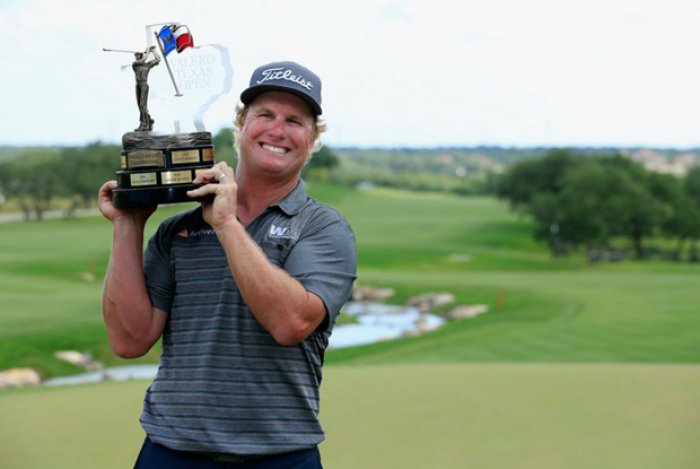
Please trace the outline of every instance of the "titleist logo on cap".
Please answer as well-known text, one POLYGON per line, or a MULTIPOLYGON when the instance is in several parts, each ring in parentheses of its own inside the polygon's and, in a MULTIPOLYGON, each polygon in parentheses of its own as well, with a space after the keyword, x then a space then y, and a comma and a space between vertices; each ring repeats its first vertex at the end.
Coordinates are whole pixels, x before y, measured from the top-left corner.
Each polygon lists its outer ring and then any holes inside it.
POLYGON ((272 68, 261 71, 263 77, 255 82, 258 84, 262 84, 268 81, 275 80, 284 80, 293 82, 310 91, 314 86, 312 82, 306 80, 300 75, 295 75, 292 70, 281 67, 282 68, 272 68))
POLYGON ((320 78, 312 71, 293 61, 283 61, 265 64, 255 69, 250 80, 250 86, 241 93, 241 102, 246 105, 250 104, 259 94, 271 91, 279 91, 293 94, 305 101, 310 107, 314 114, 318 115, 322 114, 321 99, 322 82, 320 78))

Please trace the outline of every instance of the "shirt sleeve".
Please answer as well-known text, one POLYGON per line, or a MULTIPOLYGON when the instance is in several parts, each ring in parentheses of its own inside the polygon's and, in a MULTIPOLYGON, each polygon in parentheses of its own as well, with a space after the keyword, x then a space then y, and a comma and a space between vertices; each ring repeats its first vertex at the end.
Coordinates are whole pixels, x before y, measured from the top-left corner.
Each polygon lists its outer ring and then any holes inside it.
POLYGON ((323 300, 329 315, 330 324, 334 323, 343 305, 349 298, 352 291, 352 285, 356 277, 357 261, 355 236, 348 222, 338 212, 328 209, 312 221, 289 253, 283 268, 303 285, 305 289, 316 294, 323 300))

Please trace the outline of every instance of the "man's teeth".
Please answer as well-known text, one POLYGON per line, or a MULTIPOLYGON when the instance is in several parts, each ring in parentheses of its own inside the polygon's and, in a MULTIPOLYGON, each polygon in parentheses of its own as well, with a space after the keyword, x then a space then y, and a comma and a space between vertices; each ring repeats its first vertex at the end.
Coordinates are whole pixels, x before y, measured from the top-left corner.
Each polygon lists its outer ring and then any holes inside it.
POLYGON ((283 154, 287 152, 284 148, 273 146, 266 144, 262 144, 262 148, 268 151, 278 154, 283 154))

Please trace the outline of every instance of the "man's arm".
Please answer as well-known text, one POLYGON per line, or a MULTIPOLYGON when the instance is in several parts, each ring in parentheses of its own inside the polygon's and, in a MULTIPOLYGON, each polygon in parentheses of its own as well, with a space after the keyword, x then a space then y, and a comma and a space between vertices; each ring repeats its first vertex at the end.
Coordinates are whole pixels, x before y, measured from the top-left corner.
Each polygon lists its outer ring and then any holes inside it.
POLYGON ((236 216, 237 196, 237 187, 232 168, 222 161, 210 169, 200 173, 194 181, 206 183, 201 187, 189 192, 190 196, 197 197, 207 194, 215 194, 214 202, 203 204, 203 217, 213 227, 226 254, 232 275, 245 302, 260 324, 282 345, 292 345, 303 340, 321 324, 327 313, 323 300, 315 294, 306 290, 302 284, 280 268, 270 262, 265 254, 250 236, 236 216), (217 180, 218 184, 205 184, 217 180))
POLYGON ((146 287, 143 270, 143 235, 145 223, 154 209, 118 210, 112 205, 112 192, 116 185, 115 181, 110 181, 101 186, 99 198, 99 206, 104 216, 113 222, 113 238, 112 253, 105 279, 102 301, 103 316, 111 348, 120 357, 129 358, 141 356, 148 352, 161 335, 167 316, 165 312, 152 306, 146 287))
POLYGON ((260 248, 248 234, 240 222, 233 220, 217 230, 217 236, 226 253, 227 259, 234 279, 244 300, 258 321, 281 345, 292 345, 303 340, 321 324, 327 313, 323 302, 319 296, 306 290, 302 284, 280 268, 270 262, 260 248))

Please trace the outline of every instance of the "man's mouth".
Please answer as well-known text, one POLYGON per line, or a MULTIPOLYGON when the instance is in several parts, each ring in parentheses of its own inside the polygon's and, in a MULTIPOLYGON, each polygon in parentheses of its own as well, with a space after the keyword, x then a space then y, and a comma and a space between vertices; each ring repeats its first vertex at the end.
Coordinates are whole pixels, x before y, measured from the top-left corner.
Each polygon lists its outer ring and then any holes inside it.
POLYGON ((261 146, 264 150, 269 151, 276 154, 285 154, 287 151, 284 147, 279 147, 267 144, 262 144, 261 146))

